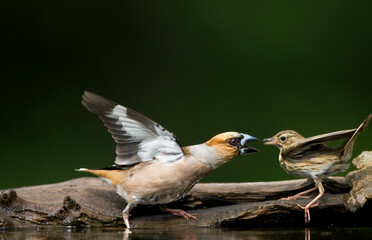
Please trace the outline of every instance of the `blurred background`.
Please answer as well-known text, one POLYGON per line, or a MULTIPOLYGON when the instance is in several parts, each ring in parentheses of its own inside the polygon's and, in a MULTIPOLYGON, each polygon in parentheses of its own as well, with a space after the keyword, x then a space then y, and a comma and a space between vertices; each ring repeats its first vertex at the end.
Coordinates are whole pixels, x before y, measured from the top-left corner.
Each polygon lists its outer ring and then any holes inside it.
MULTIPOLYGON (((262 139, 285 129, 293 129, 307 137, 328 132, 357 127, 372 110, 371 92, 372 88, 371 48, 372 32, 371 1, 186 1, 8 1, 2 4, 1 29, 0 131, 0 189, 57 182, 90 175, 73 171, 81 167, 97 168, 112 165, 115 157, 115 144, 101 121, 81 105, 81 96, 86 89, 104 96, 146 115, 175 133, 185 146, 204 142, 220 132, 235 131, 247 133, 262 139)), ((261 149, 260 153, 239 157, 209 174, 202 182, 225 182, 270 181, 294 178, 278 166, 278 148, 255 142, 251 146, 261 149)), ((372 126, 357 138, 353 157, 365 150, 372 150, 372 126)))

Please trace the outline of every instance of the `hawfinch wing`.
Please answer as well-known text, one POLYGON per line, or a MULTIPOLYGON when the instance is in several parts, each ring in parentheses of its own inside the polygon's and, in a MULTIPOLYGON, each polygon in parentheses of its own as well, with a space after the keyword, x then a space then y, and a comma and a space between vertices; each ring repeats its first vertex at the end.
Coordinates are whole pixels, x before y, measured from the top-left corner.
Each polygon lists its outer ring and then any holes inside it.
POLYGON ((82 104, 90 111, 98 114, 98 115, 110 132, 117 145, 116 150, 117 156, 115 162, 118 165, 133 165, 138 163, 156 159, 165 162, 173 162, 179 160, 184 156, 183 152, 175 135, 157 123, 137 112, 91 92, 85 91, 83 95, 82 104))
POLYGON ((286 155, 290 155, 294 157, 296 156, 300 157, 306 155, 307 152, 315 150, 319 151, 325 147, 327 147, 323 145, 328 142, 343 139, 349 138, 355 133, 357 129, 352 129, 348 130, 345 130, 329 133, 319 135, 307 138, 292 145, 287 149, 285 153, 286 155))

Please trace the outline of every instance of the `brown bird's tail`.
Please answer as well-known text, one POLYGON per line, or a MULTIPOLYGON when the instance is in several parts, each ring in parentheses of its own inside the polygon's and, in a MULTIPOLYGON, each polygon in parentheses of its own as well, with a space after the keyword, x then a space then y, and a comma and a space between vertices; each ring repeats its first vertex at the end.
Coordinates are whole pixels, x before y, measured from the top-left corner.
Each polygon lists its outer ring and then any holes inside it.
POLYGON ((82 168, 78 169, 75 169, 76 171, 87 172, 94 174, 100 177, 115 187, 119 182, 120 184, 121 179, 123 179, 125 174, 127 170, 116 170, 98 169, 93 169, 82 168))
POLYGON ((344 159, 347 160, 351 157, 351 154, 355 140, 359 133, 360 133, 366 129, 369 123, 369 122, 372 118, 372 114, 371 114, 366 117, 366 118, 360 125, 356 130, 354 133, 346 143, 343 148, 342 150, 344 153, 344 159))

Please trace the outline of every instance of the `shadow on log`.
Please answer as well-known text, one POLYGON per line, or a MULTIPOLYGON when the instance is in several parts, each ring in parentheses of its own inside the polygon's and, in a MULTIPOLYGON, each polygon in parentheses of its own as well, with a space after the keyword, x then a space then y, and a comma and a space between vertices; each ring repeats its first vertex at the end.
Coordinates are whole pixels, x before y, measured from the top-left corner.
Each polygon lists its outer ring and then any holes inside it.
MULTIPOLYGON (((220 226, 254 227, 261 226, 304 226, 304 212, 296 204, 306 205, 310 199, 301 199, 286 201, 279 199, 313 187, 313 183, 305 179, 298 180, 249 183, 219 183, 197 184, 183 200, 168 205, 168 206, 188 209, 189 213, 198 215, 198 221, 188 220, 163 213, 155 206, 139 206, 132 211, 131 224, 133 228, 163 228, 189 226, 207 227, 220 226)), ((10 190, 1 190, 0 195, 0 227, 26 227, 36 225, 67 225, 104 227, 102 226, 123 227, 121 213, 127 203, 117 194, 111 186, 98 178, 86 177, 71 180, 61 183, 27 187, 10 190)), ((364 152, 352 161, 358 170, 349 173, 346 177, 332 177, 324 180, 326 194, 320 199, 318 207, 311 209, 312 225, 368 226, 372 225, 369 221, 365 221, 372 209, 370 202, 372 195, 372 152, 364 152)))

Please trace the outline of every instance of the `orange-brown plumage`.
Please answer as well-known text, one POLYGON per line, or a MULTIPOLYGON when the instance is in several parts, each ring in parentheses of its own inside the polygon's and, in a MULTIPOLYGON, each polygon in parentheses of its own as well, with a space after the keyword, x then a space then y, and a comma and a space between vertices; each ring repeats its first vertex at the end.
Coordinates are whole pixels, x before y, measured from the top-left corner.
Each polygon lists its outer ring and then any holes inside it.
POLYGON ((79 171, 82 171, 91 173, 96 175, 102 178, 109 180, 109 183, 113 185, 115 187, 116 185, 121 183, 121 182, 125 177, 128 171, 129 170, 113 170, 95 169, 79 169, 79 171))
POLYGON ((239 152, 237 148, 232 145, 228 143, 229 139, 235 138, 239 138, 241 134, 234 132, 225 132, 227 133, 222 133, 217 135, 205 143, 207 146, 215 148, 216 156, 221 159, 224 163, 238 156, 239 152))

